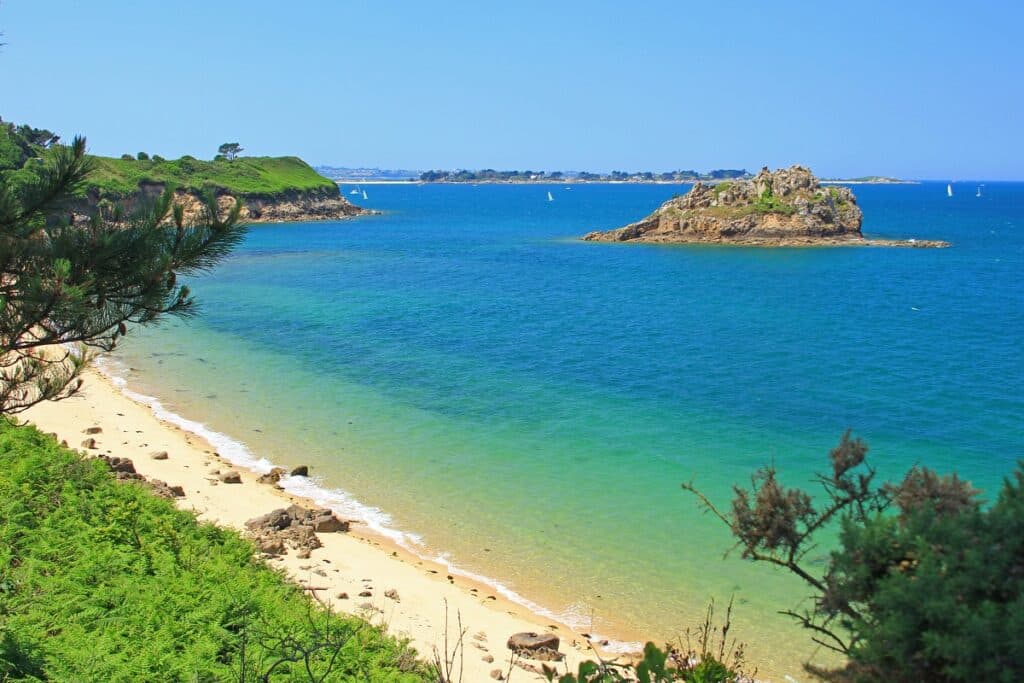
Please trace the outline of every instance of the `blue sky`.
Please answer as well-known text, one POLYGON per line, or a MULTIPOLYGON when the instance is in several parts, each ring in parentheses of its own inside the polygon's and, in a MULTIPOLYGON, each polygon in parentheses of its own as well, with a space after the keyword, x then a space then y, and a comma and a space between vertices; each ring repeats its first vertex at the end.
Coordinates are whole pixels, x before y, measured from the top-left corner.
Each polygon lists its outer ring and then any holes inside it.
POLYGON ((626 170, 780 166, 803 162, 822 175, 889 174, 914 178, 1024 179, 1024 2, 945 2, 823 3, 797 2, 397 2, 178 0, 171 2, 0 0, 0 117, 55 130, 66 137, 83 132, 95 153, 147 152, 210 158, 222 141, 240 141, 248 154, 296 154, 315 164, 389 167, 626 170))

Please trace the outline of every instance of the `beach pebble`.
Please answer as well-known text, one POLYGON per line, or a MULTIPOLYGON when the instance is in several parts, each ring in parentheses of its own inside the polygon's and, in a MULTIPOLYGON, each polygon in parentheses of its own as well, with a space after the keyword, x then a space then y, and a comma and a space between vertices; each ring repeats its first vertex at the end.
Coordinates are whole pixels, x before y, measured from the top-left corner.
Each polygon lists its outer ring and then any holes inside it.
POLYGON ((297 552, 296 557, 299 559, 309 559, 311 552, 308 548, 302 548, 297 552))
POLYGON ((237 471, 229 471, 223 473, 219 475, 219 480, 224 483, 229 484, 241 484, 242 482, 240 475, 237 471))
POLYGON ((504 675, 501 669, 493 669, 490 673, 491 678, 500 681, 505 679, 504 675))
POLYGON ((341 592, 336 595, 337 599, 348 600, 349 596, 347 592, 341 592))
POLYGON ((396 602, 400 602, 400 598, 398 592, 394 588, 386 590, 384 595, 388 598, 393 600, 396 602))
POLYGON ((494 659, 493 655, 487 654, 481 658, 483 662, 489 663, 493 663, 494 659))
POLYGON ((102 427, 96 426, 92 426, 83 430, 83 433, 89 435, 102 433, 102 427))
POLYGON ((291 470, 290 476, 299 476, 308 477, 308 473, 309 469, 307 465, 301 465, 291 470))
POLYGON ((372 592, 368 590, 364 590, 359 593, 360 598, 361 597, 372 597, 372 592))
POLYGON ((150 454, 150 457, 154 460, 167 460, 169 456, 166 451, 158 451, 150 454))
POLYGON ((96 449, 97 447, 96 440, 93 438, 89 438, 81 441, 81 446, 88 449, 96 449))

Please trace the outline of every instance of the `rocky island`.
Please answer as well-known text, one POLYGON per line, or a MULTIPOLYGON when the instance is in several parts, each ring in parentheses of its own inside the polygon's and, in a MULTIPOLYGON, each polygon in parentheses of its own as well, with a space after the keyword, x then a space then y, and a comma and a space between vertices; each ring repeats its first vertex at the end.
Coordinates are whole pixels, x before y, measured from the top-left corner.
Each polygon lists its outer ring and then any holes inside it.
POLYGON ((621 242, 733 244, 751 246, 868 246, 947 247, 947 242, 931 240, 914 240, 866 239, 861 232, 862 213, 852 192, 846 187, 822 187, 818 179, 805 167, 796 165, 773 172, 764 167, 753 179, 720 182, 716 184, 696 183, 687 194, 670 199, 650 215, 640 221, 615 230, 591 232, 582 238, 589 241, 621 242))

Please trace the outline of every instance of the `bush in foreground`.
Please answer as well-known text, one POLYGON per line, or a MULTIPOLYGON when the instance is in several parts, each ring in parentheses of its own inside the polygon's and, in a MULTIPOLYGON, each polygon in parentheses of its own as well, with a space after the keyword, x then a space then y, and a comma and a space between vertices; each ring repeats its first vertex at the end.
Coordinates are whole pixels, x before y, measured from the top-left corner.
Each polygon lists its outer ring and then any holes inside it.
POLYGON ((867 446, 847 433, 830 453, 830 470, 815 477, 823 492, 816 501, 806 490, 783 487, 773 466, 756 473, 750 489, 736 486, 731 508, 723 513, 691 484, 684 484, 709 510, 729 526, 745 558, 780 566, 800 577, 814 591, 813 607, 804 613, 786 612, 811 631, 814 641, 845 656, 849 665, 838 671, 809 670, 823 679, 844 682, 928 683, 1015 682, 1024 679, 1024 465, 1019 465, 990 506, 982 506, 978 491, 954 475, 941 476, 925 468, 913 467, 898 484, 876 483, 874 470, 866 463, 867 446), (838 528, 839 547, 817 563, 823 553, 813 549, 838 528))
POLYGON ((236 533, 200 522, 139 485, 116 483, 102 461, 80 457, 31 427, 16 427, 0 419, 0 680, 150 681, 310 681, 307 665, 317 680, 429 681, 429 672, 405 644, 360 620, 331 614, 315 607, 299 588, 253 558, 253 547, 236 533))

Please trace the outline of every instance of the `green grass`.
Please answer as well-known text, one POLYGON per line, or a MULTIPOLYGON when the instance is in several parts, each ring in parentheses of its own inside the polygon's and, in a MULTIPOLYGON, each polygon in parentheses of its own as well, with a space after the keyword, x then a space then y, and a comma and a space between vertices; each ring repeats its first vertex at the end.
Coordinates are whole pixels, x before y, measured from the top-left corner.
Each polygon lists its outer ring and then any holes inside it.
MULTIPOLYGON (((234 532, 203 524, 137 483, 116 483, 102 461, 84 458, 30 427, 16 427, 0 418, 0 680, 107 681, 253 681, 289 648, 273 638, 287 634, 304 644, 328 634, 344 643, 327 681, 430 681, 426 666, 415 660, 407 646, 358 619, 329 614, 315 607, 300 589, 254 558, 252 545, 234 532), (247 676, 241 676, 244 646, 247 676)), ((308 681, 301 664, 285 664, 268 679, 275 681, 308 681)), ((329 652, 314 658, 313 668, 323 672, 329 652)))
POLYGON ((98 191, 101 197, 122 198, 136 192, 141 182, 156 182, 172 184, 182 189, 195 191, 220 190, 248 197, 271 197, 291 192, 322 191, 337 193, 337 185, 315 172, 308 164, 296 157, 241 157, 233 161, 220 160, 206 161, 185 157, 176 160, 156 161, 128 160, 94 156, 95 170, 89 177, 88 186, 98 191))

